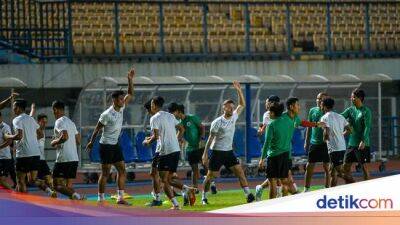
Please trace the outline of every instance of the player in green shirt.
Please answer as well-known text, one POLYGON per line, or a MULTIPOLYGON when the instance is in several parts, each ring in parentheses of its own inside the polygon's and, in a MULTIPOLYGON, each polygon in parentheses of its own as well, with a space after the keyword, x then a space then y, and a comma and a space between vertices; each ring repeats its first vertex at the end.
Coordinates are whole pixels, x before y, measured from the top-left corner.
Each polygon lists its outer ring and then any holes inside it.
MULTIPOLYGON (((325 187, 329 187, 330 178, 329 173, 329 164, 330 160, 326 143, 323 140, 323 129, 318 127, 314 127, 312 128, 307 128, 304 146, 305 151, 308 153, 308 161, 306 165, 305 179, 305 183, 304 192, 308 192, 311 184, 312 176, 314 171, 315 163, 322 162, 325 174, 325 187)), ((308 116, 308 120, 312 122, 319 122, 324 113, 322 109, 322 101, 329 96, 327 93, 322 92, 317 95, 316 102, 317 106, 310 109, 308 116)))
POLYGON ((356 162, 361 164, 364 177, 364 181, 369 179, 369 172, 366 164, 370 162, 370 143, 371 117, 371 110, 363 104, 365 97, 365 91, 357 89, 352 92, 351 96, 351 100, 353 105, 345 110, 342 114, 348 121, 352 128, 352 132, 350 134, 348 145, 348 149, 346 152, 344 162, 344 174, 348 181, 346 183, 355 182, 351 174, 351 169, 352 163, 356 162))
MULTIPOLYGON (((187 143, 186 152, 189 164, 192 170, 192 181, 193 187, 197 188, 200 175, 198 164, 202 162, 202 156, 204 151, 205 131, 205 126, 203 125, 201 120, 198 116, 190 114, 185 114, 185 109, 183 105, 175 103, 171 103, 168 109, 170 113, 171 113, 179 120, 181 125, 185 128, 184 138, 187 143)), ((215 182, 212 182, 211 187, 213 193, 217 193, 216 192, 215 182)), ((207 169, 203 164, 203 168, 207 171, 207 169)))

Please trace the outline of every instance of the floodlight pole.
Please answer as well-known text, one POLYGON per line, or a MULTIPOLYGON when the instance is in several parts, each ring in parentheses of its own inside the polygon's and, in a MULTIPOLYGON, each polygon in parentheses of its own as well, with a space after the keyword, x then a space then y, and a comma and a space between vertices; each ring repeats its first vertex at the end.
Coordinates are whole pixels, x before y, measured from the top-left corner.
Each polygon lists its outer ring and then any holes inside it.
POLYGON ((382 104, 381 87, 381 82, 378 82, 378 145, 379 155, 379 159, 382 160, 382 104))
POLYGON ((251 124, 251 85, 247 83, 246 85, 245 83, 245 92, 246 106, 245 111, 246 109, 246 123, 245 142, 245 149, 246 163, 250 163, 251 160, 250 155, 250 142, 251 124))

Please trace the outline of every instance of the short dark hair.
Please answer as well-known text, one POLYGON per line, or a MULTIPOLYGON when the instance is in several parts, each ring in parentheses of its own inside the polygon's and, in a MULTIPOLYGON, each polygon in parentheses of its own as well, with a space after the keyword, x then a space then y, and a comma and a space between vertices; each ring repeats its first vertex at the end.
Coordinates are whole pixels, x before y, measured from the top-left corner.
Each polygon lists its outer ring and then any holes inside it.
POLYGON ((152 98, 153 103, 158 107, 160 108, 163 107, 164 103, 165 102, 163 97, 159 96, 156 96, 152 98))
POLYGON ((119 96, 126 94, 123 92, 125 91, 119 90, 115 91, 113 91, 111 95, 112 97, 112 99, 116 99, 120 97, 119 96))
POLYGON ((322 103, 324 107, 325 106, 327 109, 333 109, 334 105, 335 104, 334 99, 330 98, 325 98, 327 99, 324 99, 322 103))
POLYGON ((148 111, 152 110, 151 109, 151 99, 149 100, 144 104, 144 108, 148 111))
POLYGON ((230 104, 235 104, 235 103, 232 99, 228 99, 224 101, 223 104, 223 105, 230 104))
POLYGON ((54 108, 64 110, 65 108, 65 103, 61 101, 57 100, 55 101, 53 101, 52 106, 54 108))
POLYGON ((269 110, 271 112, 273 112, 276 117, 277 117, 281 116, 284 110, 284 104, 282 103, 277 102, 273 102, 270 107, 269 110))
POLYGON ((171 102, 173 103, 170 103, 168 107, 168 111, 171 113, 175 113, 174 112, 179 110, 178 107, 179 109, 179 104, 175 102, 171 102))
POLYGON ((48 118, 46 114, 42 113, 40 114, 38 114, 37 119, 39 121, 45 118, 47 119, 48 118))
POLYGON ((266 99, 270 102, 280 102, 280 98, 278 96, 274 95, 271 95, 266 99))
POLYGON ((365 96, 366 96, 364 91, 361 89, 356 89, 354 90, 353 90, 352 94, 356 96, 358 98, 363 102, 365 98, 365 96))
POLYGON ((289 111, 290 107, 291 106, 295 104, 295 103, 299 101, 299 99, 295 97, 293 97, 289 98, 286 102, 286 106, 289 111))
POLYGON ((23 99, 16 99, 14 103, 15 105, 23 110, 25 110, 27 106, 27 101, 23 99))
POLYGON ((178 107, 178 111, 179 111, 184 114, 185 112, 185 106, 183 104, 179 104, 178 107))

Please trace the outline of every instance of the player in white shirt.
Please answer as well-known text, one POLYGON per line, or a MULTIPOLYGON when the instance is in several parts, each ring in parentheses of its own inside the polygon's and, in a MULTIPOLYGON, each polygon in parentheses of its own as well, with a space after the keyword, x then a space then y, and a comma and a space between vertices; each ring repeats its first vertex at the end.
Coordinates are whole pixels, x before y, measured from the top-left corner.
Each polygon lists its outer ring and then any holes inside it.
POLYGON ((232 147, 236 121, 245 107, 245 100, 239 81, 234 81, 232 86, 236 89, 239 100, 239 105, 235 108, 234 100, 225 100, 223 104, 223 114, 212 122, 210 130, 210 134, 206 144, 202 159, 204 165, 208 165, 209 171, 208 169, 207 175, 204 181, 204 187, 202 195, 202 204, 208 204, 206 194, 210 189, 211 180, 217 176, 222 165, 231 170, 239 180, 240 184, 243 189, 247 199, 247 202, 251 202, 255 200, 254 196, 250 191, 243 169, 240 164, 239 161, 234 154, 232 147), (210 159, 208 157, 208 149, 212 149, 210 159))
MULTIPOLYGON (((37 177, 38 179, 43 181, 51 188, 53 188, 53 180, 51 176, 51 172, 49 167, 45 158, 45 130, 47 125, 48 119, 47 115, 45 114, 39 114, 37 117, 37 123, 39 124, 40 128, 44 134, 42 138, 38 139, 39 146, 40 150, 40 161, 38 169, 38 173, 37 177)), ((29 115, 33 118, 36 112, 36 107, 35 103, 32 103, 31 107, 31 111, 29 115)))
POLYGON ((102 130, 102 135, 100 141, 101 174, 98 183, 98 202, 102 202, 105 201, 105 185, 110 174, 111 166, 115 167, 117 171, 117 182, 118 186, 117 195, 117 204, 130 205, 127 201, 124 200, 124 194, 126 178, 126 172, 123 154, 118 142, 122 127, 123 119, 123 111, 133 97, 133 80, 135 75, 135 71, 132 67, 127 76, 128 80, 128 93, 126 94, 122 91, 114 91, 112 94, 112 105, 102 113, 89 142, 86 147, 87 151, 91 150, 96 139, 97 134, 102 130))
MULTIPOLYGON (((264 135, 264 134, 267 129, 268 125, 272 122, 273 118, 271 118, 271 115, 269 109, 273 103, 278 103, 280 102, 280 98, 278 96, 274 95, 270 95, 266 101, 265 108, 266 106, 266 111, 263 115, 263 122, 258 131, 258 136, 264 135)), ((256 191, 255 198, 256 196, 256 201, 260 201, 262 196, 263 190, 269 186, 269 181, 267 178, 261 185, 257 185, 256 187, 256 191)), ((280 179, 278 179, 277 182, 277 197, 281 197, 282 195, 282 185, 280 179)))
POLYGON ((29 173, 30 176, 30 181, 40 188, 48 193, 52 197, 57 197, 56 193, 41 180, 37 179, 37 175, 40 162, 40 152, 38 140, 44 136, 43 132, 35 120, 24 112, 28 103, 22 99, 16 99, 13 105, 13 111, 16 116, 13 120, 13 124, 15 132, 14 136, 10 134, 5 134, 5 139, 16 140, 16 164, 17 186, 17 192, 27 192, 25 179, 29 173))
POLYGON ((346 144, 345 140, 344 135, 350 132, 350 127, 348 122, 342 115, 332 111, 334 104, 334 100, 330 98, 327 98, 322 101, 322 109, 325 114, 321 117, 320 121, 325 123, 326 125, 323 132, 323 139, 327 144, 330 160, 330 168, 329 168, 331 179, 330 183, 330 187, 333 187, 337 185, 337 176, 341 177, 345 179, 343 175, 343 169, 344 157, 346 150, 346 144))
POLYGON ((53 113, 56 119, 54 127, 54 138, 51 142, 51 146, 56 148, 57 153, 56 156, 56 161, 53 170, 54 188, 59 192, 69 197, 74 200, 81 200, 85 197, 77 193, 72 187, 72 183, 76 176, 79 161, 77 145, 80 145, 81 138, 75 124, 69 118, 65 116, 65 104, 60 101, 54 101, 52 105, 53 113))
POLYGON ((6 189, 10 190, 12 189, 11 185, 7 183, 6 179, 9 174, 10 167, 12 167, 13 163, 10 148, 11 143, 12 145, 12 140, 8 140, 4 139, 4 135, 7 134, 11 134, 11 129, 9 125, 4 122, 3 121, 2 116, 0 111, 0 165, 0 186, 1 186, 6 189))
POLYGON ((193 205, 195 200, 195 191, 196 189, 182 184, 177 177, 174 177, 174 173, 176 173, 180 156, 180 148, 178 138, 182 140, 184 129, 179 123, 173 115, 167 112, 161 110, 165 100, 159 96, 155 96, 151 102, 151 110, 153 115, 150 119, 150 125, 152 130, 152 134, 150 137, 146 138, 143 144, 148 145, 155 141, 157 141, 156 151, 159 155, 157 166, 163 187, 165 193, 172 203, 173 205, 173 209, 179 209, 179 204, 175 196, 171 187, 172 186, 178 189, 182 190, 183 196, 188 195, 191 205, 193 205), (178 134, 176 133, 176 129, 178 129, 178 134))

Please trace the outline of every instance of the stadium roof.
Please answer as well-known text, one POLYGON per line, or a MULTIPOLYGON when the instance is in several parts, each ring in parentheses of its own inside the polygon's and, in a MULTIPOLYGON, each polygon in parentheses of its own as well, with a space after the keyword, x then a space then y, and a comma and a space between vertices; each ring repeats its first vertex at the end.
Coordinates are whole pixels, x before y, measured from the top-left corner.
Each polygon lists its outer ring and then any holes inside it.
MULTIPOLYGON (((258 76, 252 75, 230 76, 218 76, 214 75, 208 76, 163 76, 159 77, 139 76, 135 77, 135 84, 140 85, 193 85, 200 84, 198 85, 231 84, 235 79, 242 83, 261 84, 280 84, 284 83, 301 84, 321 84, 344 83, 387 82, 396 80, 400 80, 400 76, 394 76, 383 74, 363 75, 345 74, 330 76, 315 74, 298 76, 282 75, 271 76, 273 75, 258 76)), ((113 83, 118 86, 127 86, 127 77, 103 77, 95 80, 104 80, 113 83)))

